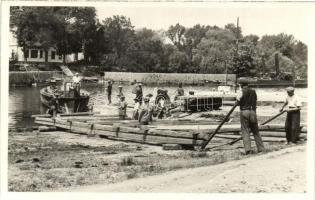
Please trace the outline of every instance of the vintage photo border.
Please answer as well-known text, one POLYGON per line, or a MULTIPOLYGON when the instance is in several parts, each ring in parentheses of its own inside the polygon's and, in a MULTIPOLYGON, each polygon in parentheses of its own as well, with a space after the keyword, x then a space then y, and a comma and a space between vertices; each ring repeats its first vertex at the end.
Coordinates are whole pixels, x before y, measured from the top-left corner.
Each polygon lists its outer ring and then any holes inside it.
POLYGON ((190 193, 188 194, 178 193, 174 194, 170 193, 167 194, 159 193, 152 194, 148 193, 135 193, 131 194, 125 193, 47 193, 43 192, 35 193, 24 193, 8 192, 8 117, 8 99, 9 95, 8 90, 8 74, 9 52, 5 50, 9 47, 8 41, 9 35, 9 7, 13 5, 42 6, 55 6, 59 5, 70 6, 124 6, 128 7, 139 6, 174 6, 178 7, 193 6, 222 6, 241 7, 262 6, 284 5, 286 2, 258 2, 254 3, 232 2, 176 2, 155 2, 137 1, 125 2, 75 1, 8 1, 1 1, 1 38, 1 85, 1 129, 0 148, 1 158, 0 162, 1 166, 1 178, 0 199, 9 199, 26 200, 43 199, 47 200, 54 199, 78 199, 140 199, 167 199, 171 198, 182 199, 251 199, 293 199, 314 199, 314 129, 314 113, 315 109, 314 104, 315 95, 314 85, 315 77, 311 76, 315 74, 315 28, 314 24, 315 18, 315 2, 297 2, 286 5, 296 7, 300 14, 305 15, 307 19, 307 27, 308 39, 306 43, 308 46, 308 86, 308 128, 307 157, 307 193, 303 194, 296 194, 292 193, 282 194, 242 194, 238 193, 224 194, 194 194, 190 193), (313 8, 313 13, 309 12, 313 8))

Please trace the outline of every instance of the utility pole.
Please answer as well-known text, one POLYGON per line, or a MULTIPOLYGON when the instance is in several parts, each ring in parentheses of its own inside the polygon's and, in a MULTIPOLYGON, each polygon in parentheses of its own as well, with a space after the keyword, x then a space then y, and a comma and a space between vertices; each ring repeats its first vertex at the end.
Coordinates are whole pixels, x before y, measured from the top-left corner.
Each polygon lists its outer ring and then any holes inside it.
POLYGON ((238 55, 238 51, 239 37, 239 17, 237 17, 237 28, 236 32, 237 30, 236 37, 236 47, 237 57, 238 55))
MULTIPOLYGON (((238 56, 239 58, 238 52, 239 36, 239 17, 237 17, 237 22, 236 37, 236 59, 237 57, 236 61, 237 61, 236 65, 240 64, 238 62, 238 56)), ((235 87, 235 93, 237 89, 237 79, 239 75, 238 67, 236 72, 235 87)))

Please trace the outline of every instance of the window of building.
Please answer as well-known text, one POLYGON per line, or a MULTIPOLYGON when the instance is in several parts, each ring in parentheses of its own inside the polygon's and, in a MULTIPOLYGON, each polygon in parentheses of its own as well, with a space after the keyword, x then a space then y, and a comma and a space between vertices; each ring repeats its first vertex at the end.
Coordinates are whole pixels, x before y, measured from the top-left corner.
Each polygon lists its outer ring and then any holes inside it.
POLYGON ((25 50, 25 55, 24 56, 25 58, 29 58, 29 50, 27 50, 26 52, 25 50))
POLYGON ((56 53, 57 52, 53 51, 51 53, 51 59, 54 60, 56 55, 56 53))
POLYGON ((58 55, 59 57, 58 56, 59 60, 62 60, 62 55, 61 54, 58 55))
POLYGON ((31 58, 38 58, 38 50, 31 50, 31 58))
POLYGON ((40 50, 40 58, 43 58, 43 52, 44 51, 40 50))

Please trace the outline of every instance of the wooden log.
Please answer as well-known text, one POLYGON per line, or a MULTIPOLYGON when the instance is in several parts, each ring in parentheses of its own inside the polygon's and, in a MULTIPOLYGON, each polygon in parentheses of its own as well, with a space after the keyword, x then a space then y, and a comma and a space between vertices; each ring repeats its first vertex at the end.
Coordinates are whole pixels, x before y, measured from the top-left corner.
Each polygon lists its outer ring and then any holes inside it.
POLYGON ((38 129, 39 132, 51 131, 55 131, 56 129, 56 127, 52 126, 39 126, 38 129))
POLYGON ((82 134, 87 135, 90 133, 90 129, 89 128, 75 127, 71 127, 71 130, 69 130, 73 133, 78 133, 82 134))
POLYGON ((108 131, 114 131, 117 129, 115 127, 107 125, 95 124, 94 123, 94 128, 95 130, 108 131))
POLYGON ((168 137, 183 138, 191 138, 189 139, 195 138, 200 140, 204 140, 205 137, 206 136, 198 133, 186 132, 173 131, 165 130, 157 130, 152 129, 148 130, 148 132, 149 135, 162 136, 168 137))
MULTIPOLYGON (((151 144, 151 143, 163 145, 161 144, 176 144, 195 145, 201 145, 202 141, 203 140, 198 140, 182 138, 165 137, 161 136, 147 135, 128 133, 119 132, 114 136, 110 136, 116 138, 121 138, 129 140, 143 143, 147 143, 151 144)), ((98 130, 94 130, 95 134, 100 135, 105 134, 107 137, 106 132, 107 131, 103 131, 99 132, 98 130)), ((111 133, 107 133, 108 134, 113 134, 111 133)))
POLYGON ((202 142, 203 141, 195 138, 179 138, 160 136, 151 135, 147 134, 143 134, 129 133, 108 131, 98 130, 95 129, 91 130, 89 126, 89 128, 74 126, 71 128, 71 132, 76 133, 88 135, 92 133, 96 135, 110 137, 108 138, 123 139, 129 141, 152 144, 159 144, 159 145, 172 143, 173 144, 195 145, 201 145, 202 142))
POLYGON ((74 113, 70 113, 58 114, 58 116, 87 116, 96 114, 100 114, 100 112, 78 112, 74 113))
POLYGON ((37 124, 43 125, 54 126, 54 123, 45 121, 41 121, 35 120, 34 122, 37 124))
POLYGON ((121 132, 130 133, 135 133, 144 134, 146 130, 141 129, 139 128, 135 128, 123 126, 117 126, 119 127, 119 131, 121 132))
MULTIPOLYGON (((284 138, 268 137, 262 137, 262 140, 265 142, 283 142, 287 140, 284 138)), ((240 136, 234 135, 227 135, 229 136, 221 134, 216 134, 215 137, 225 139, 235 139, 240 138, 240 136)), ((251 140, 254 141, 253 136, 251 136, 251 140)))
POLYGON ((36 117, 35 120, 40 121, 53 122, 53 118, 48 118, 40 117, 36 117))
MULTIPOLYGON (((260 131, 260 135, 263 137, 274 137, 285 138, 286 136, 286 134, 283 129, 283 131, 276 130, 278 131, 270 131, 264 132, 266 131, 260 131)), ((219 133, 222 135, 236 135, 241 136, 241 134, 239 133, 235 133, 230 132, 226 133, 219 133)), ((304 133, 299 134, 304 137, 308 136, 304 133)))
POLYGON ((163 144, 162 147, 163 145, 163 150, 182 150, 182 145, 176 144, 163 144))
POLYGON ((37 117, 44 118, 48 118, 52 116, 49 114, 38 114, 36 115, 31 115, 31 118, 35 118, 37 117))

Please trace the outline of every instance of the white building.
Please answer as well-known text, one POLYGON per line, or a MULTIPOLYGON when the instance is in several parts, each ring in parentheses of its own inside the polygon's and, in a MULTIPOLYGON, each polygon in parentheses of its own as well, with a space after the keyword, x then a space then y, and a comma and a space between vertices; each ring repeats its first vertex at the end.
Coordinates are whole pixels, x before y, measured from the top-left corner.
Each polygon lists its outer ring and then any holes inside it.
MULTIPOLYGON (((22 52, 22 47, 18 46, 17 40, 11 32, 10 31, 10 35, 9 48, 11 53, 10 56, 10 60, 14 60, 15 58, 18 62, 22 62, 27 61, 28 62, 43 63, 62 63, 63 61, 63 55, 58 55, 55 48, 53 47, 49 48, 46 55, 45 51, 40 47, 40 44, 33 46, 38 46, 29 49, 26 56, 26 61, 25 59, 23 50, 22 52)), ((78 60, 82 60, 84 57, 83 58, 83 53, 78 53, 77 56, 74 54, 70 54, 66 55, 66 60, 65 58, 66 63, 70 63, 78 60)))

